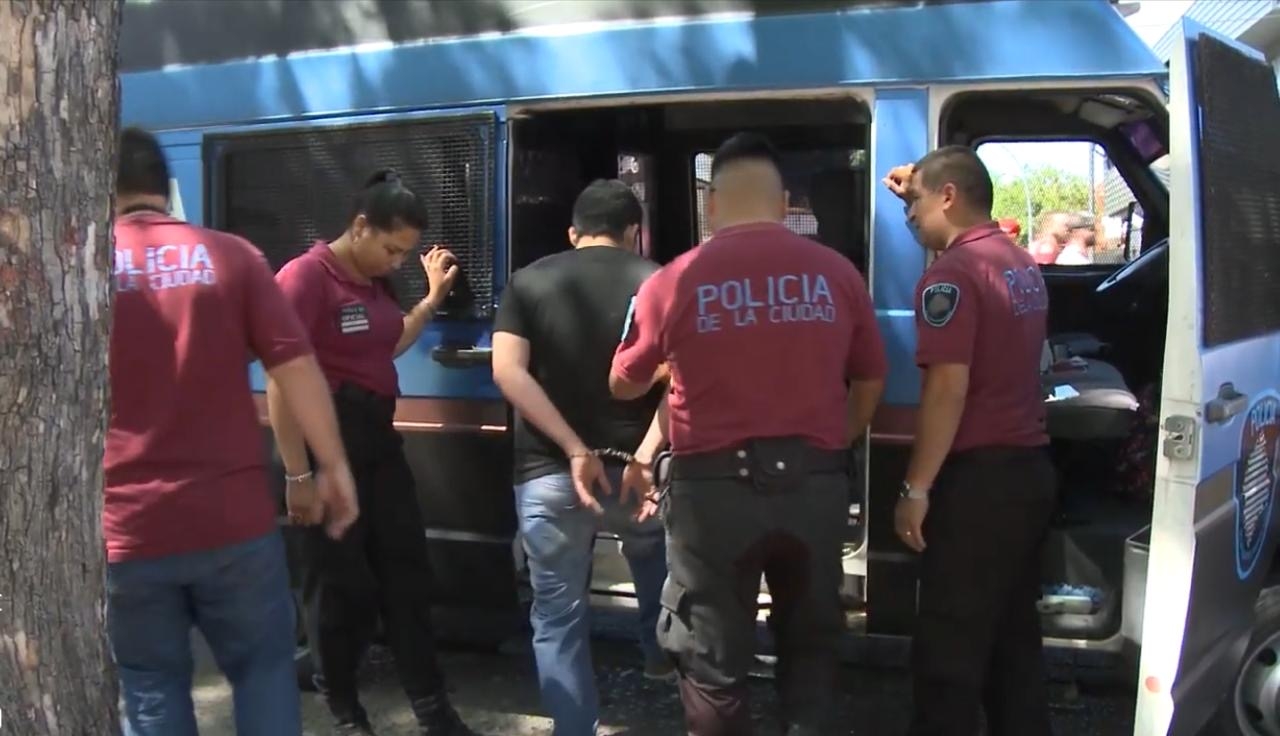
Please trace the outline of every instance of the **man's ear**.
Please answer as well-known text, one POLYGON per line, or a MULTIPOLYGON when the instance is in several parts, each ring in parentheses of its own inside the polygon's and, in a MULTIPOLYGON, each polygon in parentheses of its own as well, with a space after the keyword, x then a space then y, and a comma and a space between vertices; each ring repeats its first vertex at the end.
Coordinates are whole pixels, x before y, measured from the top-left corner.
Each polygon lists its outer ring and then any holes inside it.
POLYGON ((954 206, 957 200, 957 190, 953 183, 949 182, 943 185, 939 193, 941 196, 941 205, 943 210, 947 210, 954 206))
POLYGON ((576 247, 579 237, 578 232, 574 226, 570 226, 567 231, 568 240, 572 246, 576 247))

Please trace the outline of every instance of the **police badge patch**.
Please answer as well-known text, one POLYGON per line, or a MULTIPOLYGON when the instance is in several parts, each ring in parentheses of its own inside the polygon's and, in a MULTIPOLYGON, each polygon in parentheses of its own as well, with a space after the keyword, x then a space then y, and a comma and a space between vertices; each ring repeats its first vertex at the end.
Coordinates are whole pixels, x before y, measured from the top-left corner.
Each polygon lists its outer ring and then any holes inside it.
POLYGON ((921 313, 926 323, 933 327, 944 327, 954 315, 960 298, 960 291, 957 285, 945 282, 931 284, 923 290, 921 296, 921 313))
POLYGON ((1239 580, 1245 580, 1251 575, 1264 549, 1280 475, 1280 395, 1269 393, 1256 400, 1247 412, 1241 435, 1240 456, 1236 473, 1234 493, 1235 508, 1236 570, 1239 580))

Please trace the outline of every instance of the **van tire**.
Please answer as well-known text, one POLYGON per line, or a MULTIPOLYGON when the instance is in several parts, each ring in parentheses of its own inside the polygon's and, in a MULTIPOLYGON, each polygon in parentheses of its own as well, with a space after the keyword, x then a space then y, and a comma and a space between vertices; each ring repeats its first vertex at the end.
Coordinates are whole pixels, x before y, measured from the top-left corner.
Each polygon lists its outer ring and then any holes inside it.
MULTIPOLYGON (((1246 670, 1259 655, 1263 646, 1270 643, 1270 648, 1280 655, 1280 586, 1263 588, 1255 604, 1255 621, 1245 657, 1232 680, 1230 689, 1220 705, 1216 715, 1204 733, 1225 736, 1262 736, 1263 732, 1251 727, 1243 714, 1238 712, 1243 708, 1238 706, 1240 681, 1246 670)), ((1272 718, 1280 718, 1280 713, 1275 713, 1272 718)), ((1280 660, 1274 665, 1280 669, 1280 660)))

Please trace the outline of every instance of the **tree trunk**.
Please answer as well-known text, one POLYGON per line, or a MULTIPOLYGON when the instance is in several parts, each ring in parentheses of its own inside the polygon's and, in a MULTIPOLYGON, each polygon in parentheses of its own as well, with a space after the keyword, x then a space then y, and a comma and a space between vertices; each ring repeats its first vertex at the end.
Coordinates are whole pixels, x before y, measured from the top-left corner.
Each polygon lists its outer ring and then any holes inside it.
POLYGON ((119 0, 0 0, 0 699, 0 736, 93 736, 118 733, 117 687, 105 635, 104 582, 105 552, 101 532, 104 435, 108 402, 107 365, 110 306, 111 225, 118 112, 116 56, 120 9, 119 0))

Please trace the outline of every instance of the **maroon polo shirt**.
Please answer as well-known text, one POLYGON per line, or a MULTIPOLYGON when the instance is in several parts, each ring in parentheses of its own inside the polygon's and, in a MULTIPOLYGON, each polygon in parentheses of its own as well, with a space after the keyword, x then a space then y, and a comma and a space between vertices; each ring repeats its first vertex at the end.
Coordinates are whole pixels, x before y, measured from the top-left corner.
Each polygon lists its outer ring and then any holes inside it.
POLYGON ((275 283, 265 258, 249 243, 232 235, 196 227, 157 212, 119 216, 114 224, 115 297, 110 345, 111 410, 105 444, 103 530, 110 563, 216 549, 265 535, 275 529, 275 505, 269 490, 259 422, 249 383, 248 361, 255 355, 268 369, 311 352, 305 333, 275 283))
POLYGON ((679 257, 645 281, 637 293, 631 318, 613 360, 612 372, 631 382, 649 381, 660 363, 667 362, 671 370, 669 440, 676 455, 725 449, 756 437, 801 436, 826 449, 847 447, 848 380, 883 379, 886 369, 884 349, 866 284, 855 267, 837 251, 790 232, 780 224, 762 223, 726 228, 701 245, 679 257))
POLYGON ((1048 295, 1038 264, 1027 251, 1017 246, 993 222, 964 232, 935 260, 917 285, 916 319, 918 332, 917 363, 922 368, 938 364, 964 364, 970 367, 969 386, 962 418, 952 447, 952 452, 987 446, 1038 446, 1046 444, 1044 400, 1040 378, 1040 360, 1046 335, 1048 295))
POLYGON ((381 396, 394 398, 399 395, 398 373, 394 363, 396 346, 403 332, 403 311, 384 281, 363 282, 351 275, 340 263, 327 243, 317 242, 310 250, 287 263, 276 275, 276 280, 308 332, 319 363, 332 390, 347 382, 381 396))

